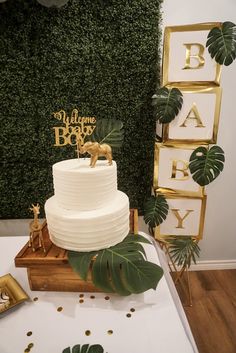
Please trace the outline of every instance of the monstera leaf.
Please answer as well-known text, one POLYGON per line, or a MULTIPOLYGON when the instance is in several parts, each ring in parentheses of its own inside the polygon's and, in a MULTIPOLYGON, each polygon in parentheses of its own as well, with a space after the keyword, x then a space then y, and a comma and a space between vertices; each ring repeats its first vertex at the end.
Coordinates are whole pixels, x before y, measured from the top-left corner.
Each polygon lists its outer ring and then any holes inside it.
POLYGON ((161 123, 168 123, 172 121, 177 115, 181 109, 183 102, 183 98, 182 94, 180 90, 176 88, 173 88, 169 89, 165 87, 161 87, 157 92, 157 94, 153 95, 152 100, 153 98, 153 102, 152 104, 156 106, 156 119, 161 123))
POLYGON ((212 146, 209 150, 205 147, 201 146, 194 150, 190 157, 190 161, 189 168, 192 175, 194 181, 198 183, 201 186, 207 185, 217 178, 217 177, 224 168, 224 160, 225 162, 224 151, 218 146, 212 146))
POLYGON ((194 240, 190 237, 186 237, 182 238, 168 239, 169 247, 169 252, 173 261, 179 266, 185 266, 190 267, 192 260, 195 264, 196 262, 196 257, 199 257, 200 253, 200 249, 196 241, 194 240))
POLYGON ((93 345, 85 344, 81 346, 80 344, 73 346, 72 351, 69 346, 68 348, 64 349, 62 353, 104 353, 104 350, 102 346, 97 344, 93 345))
POLYGON ((145 252, 141 243, 151 244, 146 238, 140 235, 132 235, 127 236, 122 242, 109 248, 88 253, 69 251, 68 254, 68 259, 71 266, 74 270, 79 273, 82 279, 86 280, 90 267, 91 269, 93 284, 105 292, 115 292, 124 296, 129 295, 132 293, 141 293, 151 288, 156 289, 157 285, 163 274, 162 268, 155 264, 147 261, 145 252))
POLYGON ((157 195, 159 196, 152 196, 148 199, 144 205, 144 219, 145 223, 149 225, 149 227, 153 228, 161 224, 166 218, 168 213, 169 207, 167 202, 164 196, 160 194, 157 195))
POLYGON ((100 119, 102 120, 98 120, 96 124, 96 128, 92 136, 91 135, 91 140, 94 141, 101 143, 105 143, 109 144, 112 148, 117 148, 122 146, 124 135, 123 128, 123 124, 121 121, 113 119, 100 119))
POLYGON ((216 62, 222 65, 223 64, 226 66, 230 65, 234 61, 236 57, 236 25, 231 22, 224 22, 221 27, 215 27, 209 32, 207 41, 206 45, 210 54, 213 59, 214 57, 216 62))

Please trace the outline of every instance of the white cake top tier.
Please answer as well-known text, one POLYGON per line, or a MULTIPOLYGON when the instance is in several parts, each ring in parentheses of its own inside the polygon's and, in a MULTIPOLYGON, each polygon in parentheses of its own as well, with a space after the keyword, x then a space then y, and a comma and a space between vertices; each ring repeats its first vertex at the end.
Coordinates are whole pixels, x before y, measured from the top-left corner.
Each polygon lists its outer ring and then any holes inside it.
POLYGON ((94 168, 90 168, 90 158, 71 159, 59 162, 53 165, 53 179, 55 196, 59 206, 65 209, 82 211, 91 210, 95 210, 105 206, 116 196, 117 190, 117 169, 115 160, 109 167, 107 160, 99 160, 94 168))

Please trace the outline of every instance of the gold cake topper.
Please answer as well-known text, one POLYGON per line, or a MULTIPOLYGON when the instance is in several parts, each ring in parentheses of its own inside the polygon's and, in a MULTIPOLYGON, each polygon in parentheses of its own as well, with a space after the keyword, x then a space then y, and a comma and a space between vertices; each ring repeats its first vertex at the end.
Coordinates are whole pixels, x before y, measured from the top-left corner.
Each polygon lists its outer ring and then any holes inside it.
POLYGON ((77 147, 78 159, 79 157, 79 153, 83 154, 87 153, 91 155, 90 161, 90 165, 92 168, 95 167, 98 157, 103 156, 108 160, 108 164, 112 166, 112 151, 111 146, 105 143, 100 144, 97 142, 92 142, 90 141, 86 142, 82 147, 79 140, 77 140, 77 147))
POLYGON ((59 147, 65 146, 69 144, 70 145, 76 145, 79 139, 81 145, 83 145, 85 141, 85 137, 92 135, 95 129, 96 125, 96 117, 92 117, 80 116, 78 109, 73 109, 71 115, 72 116, 68 116, 66 112, 62 110, 52 113, 54 118, 58 120, 64 124, 64 126, 53 126, 55 141, 54 146, 59 147))

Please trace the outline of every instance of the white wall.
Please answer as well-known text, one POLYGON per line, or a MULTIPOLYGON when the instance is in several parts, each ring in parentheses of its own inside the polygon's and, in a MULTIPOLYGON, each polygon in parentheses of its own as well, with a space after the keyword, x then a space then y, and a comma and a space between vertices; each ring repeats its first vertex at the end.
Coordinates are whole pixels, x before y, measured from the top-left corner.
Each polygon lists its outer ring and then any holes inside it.
MULTIPOLYGON (((204 235, 204 237, 200 244, 201 250, 201 260, 236 260, 236 171, 236 98, 236 60, 228 67, 223 67, 222 73, 221 86, 223 90, 220 121, 217 144, 221 146, 225 151, 226 159, 225 167, 223 173, 211 184, 205 189, 208 196, 204 235)), ((166 26, 208 22, 218 22, 230 21, 236 23, 236 0, 164 0, 163 7, 163 28, 166 26)))

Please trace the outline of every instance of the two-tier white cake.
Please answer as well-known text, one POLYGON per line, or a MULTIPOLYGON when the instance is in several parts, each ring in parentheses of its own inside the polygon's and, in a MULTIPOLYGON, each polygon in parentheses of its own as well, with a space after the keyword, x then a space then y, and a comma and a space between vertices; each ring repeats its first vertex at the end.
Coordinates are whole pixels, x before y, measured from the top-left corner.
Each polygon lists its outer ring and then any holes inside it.
POLYGON ((83 251, 92 251, 110 247, 122 241, 129 231, 129 200, 126 194, 117 189, 117 170, 115 160, 110 167, 105 160, 97 161, 95 169, 89 166, 90 158, 84 159, 73 159, 60 162, 53 165, 53 175, 54 191, 55 195, 46 201, 45 210, 48 228, 50 237, 53 243, 60 247, 70 250, 83 251))

